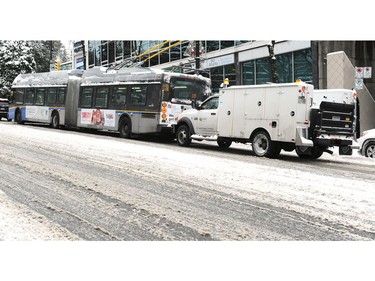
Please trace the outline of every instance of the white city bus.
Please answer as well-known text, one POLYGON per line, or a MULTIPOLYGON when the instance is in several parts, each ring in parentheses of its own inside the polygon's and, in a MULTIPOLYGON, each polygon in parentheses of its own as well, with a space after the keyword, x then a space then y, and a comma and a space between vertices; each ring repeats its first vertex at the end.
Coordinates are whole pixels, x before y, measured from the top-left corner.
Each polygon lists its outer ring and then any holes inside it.
POLYGON ((128 68, 107 72, 105 68, 99 67, 84 71, 81 75, 73 72, 63 71, 46 73, 20 74, 14 81, 12 87, 14 93, 9 111, 9 118, 19 123, 30 122, 38 122, 50 124, 54 129, 63 126, 70 128, 86 128, 118 131, 123 138, 130 138, 132 134, 144 134, 161 133, 173 137, 178 115, 184 110, 191 108, 194 102, 206 99, 210 94, 210 79, 197 75, 168 72, 159 69, 143 68, 128 68))

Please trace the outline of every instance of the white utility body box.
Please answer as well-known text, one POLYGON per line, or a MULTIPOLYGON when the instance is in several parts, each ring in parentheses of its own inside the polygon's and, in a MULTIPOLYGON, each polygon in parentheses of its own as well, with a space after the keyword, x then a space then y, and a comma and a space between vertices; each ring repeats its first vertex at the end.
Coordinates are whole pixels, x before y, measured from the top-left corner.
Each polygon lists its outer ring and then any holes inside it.
POLYGON ((305 83, 289 83, 285 84, 275 84, 252 86, 234 86, 222 89, 219 99, 218 114, 218 137, 241 139, 251 139, 254 132, 259 129, 266 130, 272 141, 293 143, 297 145, 309 146, 313 146, 312 141, 307 139, 307 130, 309 126, 309 119, 312 102, 313 86, 305 83))

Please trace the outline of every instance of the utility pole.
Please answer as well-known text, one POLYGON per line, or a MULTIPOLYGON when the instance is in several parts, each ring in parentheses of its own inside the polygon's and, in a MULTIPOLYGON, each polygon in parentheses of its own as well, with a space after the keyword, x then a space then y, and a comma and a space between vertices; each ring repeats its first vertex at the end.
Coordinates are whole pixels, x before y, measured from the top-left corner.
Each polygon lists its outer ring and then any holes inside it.
POLYGON ((53 41, 48 42, 50 43, 50 63, 54 62, 53 61, 53 41))
POLYGON ((276 70, 276 58, 274 54, 274 52, 275 40, 271 40, 267 45, 269 52, 270 63, 271 69, 271 75, 272 83, 276 83, 278 82, 276 70))
POLYGON ((196 43, 195 46, 195 67, 197 71, 196 70, 196 74, 199 74, 200 64, 200 42, 201 41, 197 40, 194 42, 196 43))

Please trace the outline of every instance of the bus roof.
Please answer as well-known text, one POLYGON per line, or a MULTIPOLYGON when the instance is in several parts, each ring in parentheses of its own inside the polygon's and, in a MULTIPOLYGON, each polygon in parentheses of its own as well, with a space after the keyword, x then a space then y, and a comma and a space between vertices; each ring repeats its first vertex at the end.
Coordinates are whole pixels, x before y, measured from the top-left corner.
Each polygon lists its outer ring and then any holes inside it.
POLYGON ((19 74, 14 80, 12 84, 13 88, 53 86, 67 86, 69 78, 75 78, 80 79, 82 76, 82 84, 85 85, 111 84, 128 83, 137 82, 141 83, 145 82, 150 83, 161 83, 163 79, 168 82, 171 77, 178 77, 188 79, 195 79, 201 81, 205 81, 207 85, 210 85, 210 79, 200 75, 169 72, 160 69, 141 67, 131 67, 122 69, 115 71, 111 70, 107 72, 107 67, 95 67, 84 71, 81 73, 76 73, 73 71, 68 70, 64 71, 56 71, 39 73, 19 74))
POLYGON ((167 81, 171 77, 177 77, 191 79, 204 80, 209 85, 211 80, 200 75, 184 74, 181 73, 167 72, 163 70, 154 68, 138 67, 133 67, 125 68, 118 70, 111 70, 106 73, 106 68, 102 67, 95 67, 88 70, 84 71, 82 78, 83 78, 82 84, 85 85, 100 84, 123 83, 140 82, 138 83, 146 82, 150 83, 157 82, 162 82, 162 78, 167 81))
POLYGON ((12 87, 17 88, 23 87, 38 86, 54 86, 67 85, 69 77, 69 71, 57 71, 53 72, 36 73, 24 74, 19 74, 14 80, 12 84, 12 87))

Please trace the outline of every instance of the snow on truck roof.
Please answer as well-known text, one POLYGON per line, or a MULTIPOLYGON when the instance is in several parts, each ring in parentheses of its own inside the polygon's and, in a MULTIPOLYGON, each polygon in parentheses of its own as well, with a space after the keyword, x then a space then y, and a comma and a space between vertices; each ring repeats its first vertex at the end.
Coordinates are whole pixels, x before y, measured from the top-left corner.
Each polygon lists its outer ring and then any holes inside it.
POLYGON ((230 85, 226 88, 222 88, 223 90, 234 89, 246 89, 251 88, 249 89, 256 88, 266 88, 264 87, 271 88, 289 87, 293 86, 295 87, 301 85, 307 85, 313 87, 315 87, 311 84, 310 84, 303 82, 294 82, 290 83, 272 83, 266 84, 248 85, 230 85))

